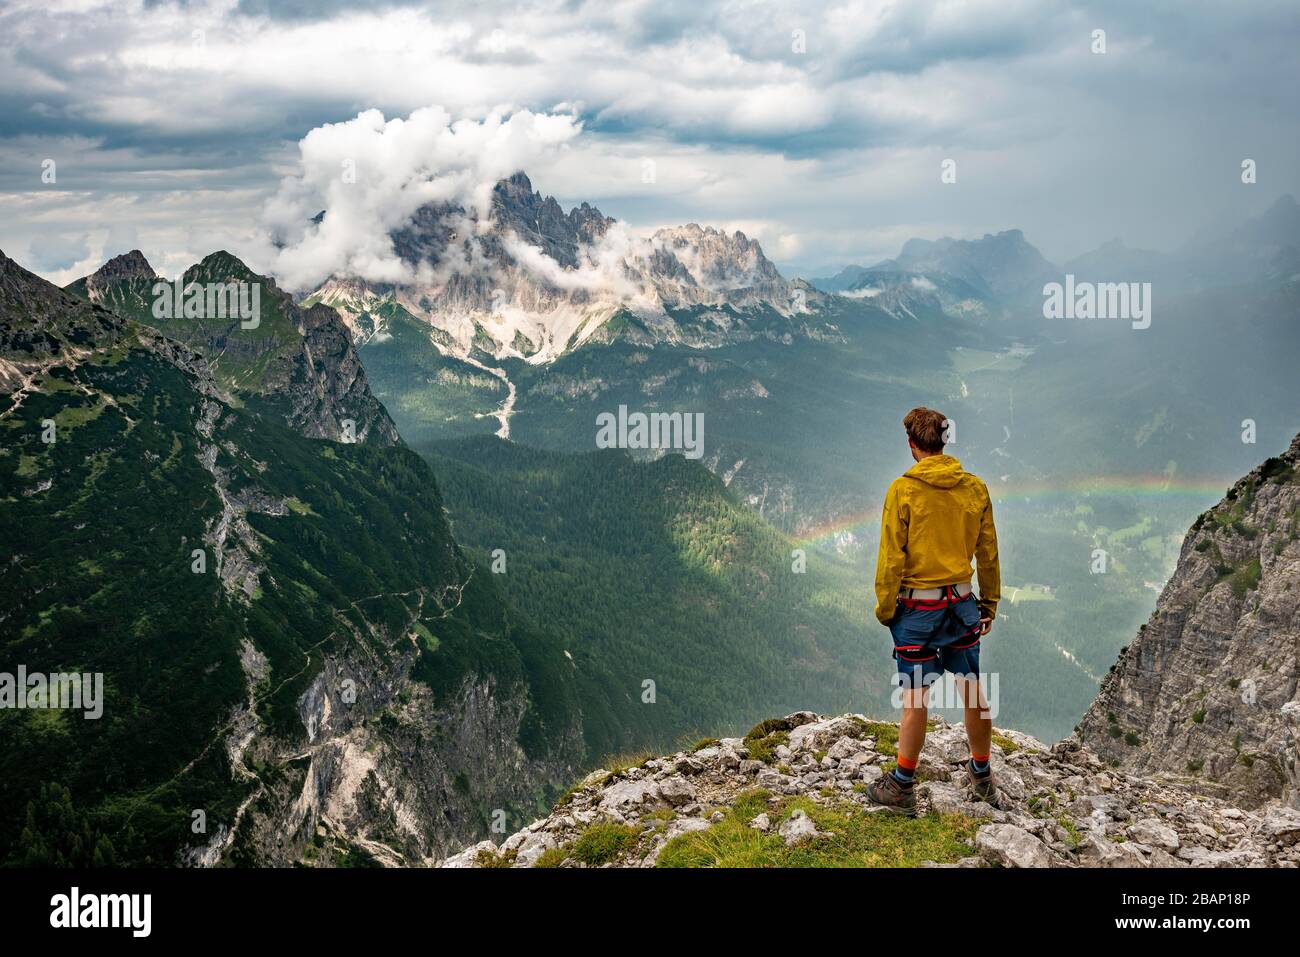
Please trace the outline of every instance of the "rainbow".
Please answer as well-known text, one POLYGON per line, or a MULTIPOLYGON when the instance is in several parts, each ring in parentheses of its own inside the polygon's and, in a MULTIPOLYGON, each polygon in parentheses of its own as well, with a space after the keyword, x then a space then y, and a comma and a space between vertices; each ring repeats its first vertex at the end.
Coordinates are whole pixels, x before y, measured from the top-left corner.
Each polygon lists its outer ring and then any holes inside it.
MULTIPOLYGON (((1203 503, 1206 508, 1219 501, 1236 478, 1184 477, 1156 474, 1117 474, 1058 480, 1010 481, 986 480, 994 502, 1006 505, 1025 504, 1050 504, 1095 496, 1152 499, 1203 503)), ((813 545, 845 532, 879 523, 881 507, 877 504, 866 509, 842 515, 816 524, 790 539, 797 545, 813 545)))

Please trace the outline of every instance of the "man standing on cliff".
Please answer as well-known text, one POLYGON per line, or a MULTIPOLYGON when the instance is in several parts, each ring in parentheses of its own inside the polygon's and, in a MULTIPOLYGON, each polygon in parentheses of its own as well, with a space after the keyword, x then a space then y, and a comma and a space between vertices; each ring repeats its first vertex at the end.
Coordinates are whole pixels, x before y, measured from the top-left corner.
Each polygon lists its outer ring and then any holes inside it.
POLYGON ((897 751, 897 767, 867 787, 871 802, 908 815, 915 815, 914 776, 926 733, 928 688, 946 672, 952 673, 963 704, 970 747, 969 780, 973 798, 989 801, 996 797, 990 766, 992 722, 979 677, 979 642, 990 630, 1001 594, 998 549, 989 493, 981 479, 964 471, 959 460, 943 453, 949 421, 937 411, 922 407, 911 410, 903 421, 915 465, 892 483, 885 498, 875 588, 877 598, 876 617, 891 630, 903 707, 897 751), (979 598, 977 602, 971 587, 973 558, 978 570, 979 598))

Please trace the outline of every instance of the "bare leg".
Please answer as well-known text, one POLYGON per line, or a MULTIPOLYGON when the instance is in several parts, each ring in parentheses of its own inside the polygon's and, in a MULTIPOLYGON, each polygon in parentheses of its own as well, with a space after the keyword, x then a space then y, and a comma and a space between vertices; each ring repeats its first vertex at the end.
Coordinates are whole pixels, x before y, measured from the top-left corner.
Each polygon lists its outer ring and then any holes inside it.
POLYGON ((897 750, 900 758, 914 766, 924 745, 928 715, 926 701, 929 692, 928 688, 903 690, 903 710, 897 750))
POLYGON ((978 678, 972 679, 956 677, 955 684, 964 704, 964 719, 972 756, 986 756, 990 753, 992 730, 992 721, 982 685, 978 678))

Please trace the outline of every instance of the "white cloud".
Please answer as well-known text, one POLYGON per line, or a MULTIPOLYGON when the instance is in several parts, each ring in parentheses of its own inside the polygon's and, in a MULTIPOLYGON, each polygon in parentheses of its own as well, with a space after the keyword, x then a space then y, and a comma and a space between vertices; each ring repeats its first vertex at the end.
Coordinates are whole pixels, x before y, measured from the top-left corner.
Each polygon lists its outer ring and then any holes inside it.
MULTIPOLYGON (((16 0, 0 13, 0 194, 41 192, 31 172, 44 156, 60 159, 60 189, 99 191, 75 230, 107 232, 110 216, 130 215, 143 245, 202 254, 220 244, 278 261, 256 238, 260 202, 249 191, 275 194, 286 230, 307 198, 277 191, 279 174, 302 175, 294 146, 307 131, 370 107, 401 117, 437 102, 453 117, 482 121, 494 113, 573 114, 585 122, 582 141, 528 160, 533 181, 568 205, 586 199, 635 226, 757 221, 774 258, 810 266, 882 259, 909 236, 971 236, 1016 225, 1051 258, 1063 259, 1118 234, 1133 246, 1169 247, 1209 219, 1239 219, 1300 186, 1300 148, 1286 91, 1297 86, 1296 20, 1284 3, 1262 0, 1240 9, 1018 0, 912 0, 908 2, 696 0, 452 0, 436 5, 292 4, 295 16, 280 15, 280 5, 229 0, 16 0), (1259 201, 1230 175, 1245 154, 1263 170, 1259 201), (1106 56, 1089 53, 1090 30, 1101 24, 1109 30, 1106 56), (940 188, 937 163, 957 159, 958 183, 940 188), (640 181, 645 158, 658 165, 655 182, 640 181), (791 48, 795 29, 803 31, 805 52, 791 48), (157 206, 187 218, 168 222, 157 206)), ((377 277, 397 268, 384 246, 358 249, 327 235, 286 258, 286 269, 308 276, 314 259, 343 254, 377 277)), ((54 224, 10 218, 0 222, 0 246, 25 249, 54 224)))
MULTIPOLYGON (((388 120, 377 110, 365 111, 350 121, 317 127, 300 141, 299 170, 284 179, 267 206, 262 220, 270 235, 284 243, 283 248, 267 249, 259 257, 288 289, 310 289, 337 272, 376 282, 410 283, 416 279, 414 268, 398 258, 388 234, 409 222, 416 210, 428 204, 445 204, 474 212, 481 223, 489 220, 492 189, 499 180, 527 167, 577 135, 582 125, 572 116, 494 111, 482 120, 454 120, 447 111, 437 106, 418 109, 408 117, 388 120), (321 209, 327 213, 320 225, 310 222, 321 209)), ((473 228, 468 216, 458 225, 463 231, 473 228)))

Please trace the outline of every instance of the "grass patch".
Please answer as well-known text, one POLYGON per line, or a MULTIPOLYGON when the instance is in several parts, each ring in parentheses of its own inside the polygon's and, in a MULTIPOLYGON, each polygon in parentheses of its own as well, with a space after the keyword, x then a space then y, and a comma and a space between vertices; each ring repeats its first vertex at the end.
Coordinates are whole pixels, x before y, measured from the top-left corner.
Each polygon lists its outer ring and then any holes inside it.
POLYGON ((1258 558, 1254 558, 1233 572, 1229 578, 1230 586, 1234 595, 1238 599, 1244 598, 1247 592, 1258 587, 1262 573, 1261 564, 1258 558))
POLYGON ((486 849, 479 852, 475 858, 476 865, 481 868, 508 868, 512 867, 518 853, 514 850, 503 853, 486 849))
POLYGON ((827 808, 805 798, 793 798, 772 809, 767 803, 765 792, 758 791, 739 796, 724 819, 706 831, 683 834, 666 844, 657 861, 660 867, 768 868, 773 867, 911 867, 927 859, 949 864, 973 853, 963 841, 972 839, 979 823, 963 816, 936 814, 914 820, 895 815, 868 813, 856 805, 848 803, 827 808), (786 847, 775 829, 797 809, 803 809, 821 831, 834 833, 794 847, 786 847), (760 811, 768 811, 774 823, 770 833, 765 834, 747 825, 760 811))
POLYGON ((1072 820, 1067 815, 1061 815, 1056 818, 1058 824, 1066 831, 1069 836, 1067 843, 1072 848, 1077 848, 1081 840, 1081 833, 1072 820))
POLYGON ((1228 581, 1234 597, 1239 600, 1244 598, 1248 592, 1258 587, 1262 573, 1261 563, 1258 558, 1254 558, 1242 565, 1236 567, 1226 564, 1216 564, 1216 570, 1218 577, 1216 582, 1228 581))
POLYGON ((558 868, 568 859, 569 853, 567 847, 558 847, 545 850, 536 861, 534 865, 535 868, 558 868))
POLYGON ((638 830, 629 826, 610 822, 599 822, 591 825, 574 841, 569 851, 571 857, 589 866, 599 866, 614 860, 635 846, 640 834, 638 830))
POLYGON ((609 756, 602 762, 602 766, 609 771, 611 776, 616 776, 634 768, 639 768, 656 756, 653 752, 646 750, 638 752, 609 756))
POLYGON ((1011 755, 1022 749, 1020 746, 1007 736, 996 733, 992 735, 992 741, 1000 747, 1005 755, 1011 755))
POLYGON ((896 756, 899 731, 898 725, 881 722, 861 721, 865 735, 874 737, 876 742, 875 750, 882 755, 896 756))
POLYGON ((774 752, 777 747, 788 743, 791 723, 784 718, 771 718, 763 721, 753 727, 745 736, 744 745, 748 750, 750 759, 770 764, 774 757, 774 752))

